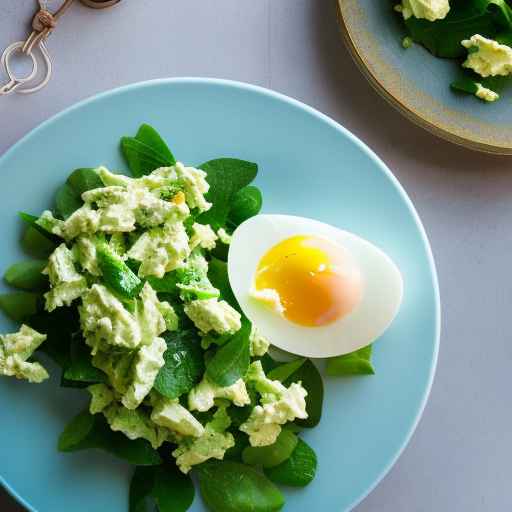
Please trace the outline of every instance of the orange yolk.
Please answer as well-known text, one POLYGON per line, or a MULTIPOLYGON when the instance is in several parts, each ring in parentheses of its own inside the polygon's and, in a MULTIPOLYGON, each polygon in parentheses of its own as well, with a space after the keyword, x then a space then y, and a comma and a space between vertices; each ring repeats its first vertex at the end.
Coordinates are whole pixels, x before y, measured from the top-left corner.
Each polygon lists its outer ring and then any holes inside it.
POLYGON ((362 280, 360 271, 347 250, 324 239, 312 236, 295 236, 279 243, 273 247, 263 256, 258 265, 253 285, 257 291, 268 290, 275 290, 284 309, 283 316, 292 322, 304 326, 312 327, 326 325, 350 313, 360 302, 362 295, 362 280))

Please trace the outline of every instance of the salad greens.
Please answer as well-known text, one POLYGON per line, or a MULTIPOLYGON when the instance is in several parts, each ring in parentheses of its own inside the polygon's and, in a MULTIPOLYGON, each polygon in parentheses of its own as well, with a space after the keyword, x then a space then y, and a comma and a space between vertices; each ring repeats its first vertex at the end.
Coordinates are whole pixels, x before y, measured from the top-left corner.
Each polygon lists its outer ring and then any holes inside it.
MULTIPOLYGON (((16 334, 0 335, 0 374, 39 382, 49 377, 45 368, 35 360, 35 354, 46 354, 61 368, 61 387, 88 388, 90 407, 73 418, 59 437, 58 448, 62 453, 98 448, 135 465, 129 496, 130 512, 145 512, 151 504, 161 512, 185 512, 195 500, 191 472, 196 473, 205 504, 214 512, 270 512, 282 509, 285 499, 274 483, 301 488, 313 480, 318 462, 314 451, 298 436, 303 428, 312 428, 320 422, 323 402, 323 382, 317 366, 303 357, 287 363, 275 362, 267 352, 269 343, 243 314, 230 286, 226 262, 231 233, 240 223, 260 212, 263 195, 252 183, 258 172, 257 164, 231 158, 214 159, 194 168, 179 163, 161 136, 150 125, 142 125, 135 136, 121 138, 121 150, 133 177, 112 173, 105 168, 76 168, 56 193, 54 208, 38 217, 24 212, 19 215, 27 225, 21 245, 35 259, 16 263, 7 269, 3 280, 18 291, 0 295, 0 308, 13 320, 24 324, 16 334)), ((370 373, 371 346, 353 354, 327 361, 328 374, 370 373)))
POLYGON ((410 40, 422 45, 436 57, 456 60, 461 66, 458 77, 450 85, 454 91, 471 94, 487 102, 497 101, 501 91, 508 82, 512 69, 512 7, 509 0, 446 0, 435 2, 431 0, 403 0, 397 6, 394 0, 395 9, 402 18, 408 35, 404 47, 409 47, 410 40))

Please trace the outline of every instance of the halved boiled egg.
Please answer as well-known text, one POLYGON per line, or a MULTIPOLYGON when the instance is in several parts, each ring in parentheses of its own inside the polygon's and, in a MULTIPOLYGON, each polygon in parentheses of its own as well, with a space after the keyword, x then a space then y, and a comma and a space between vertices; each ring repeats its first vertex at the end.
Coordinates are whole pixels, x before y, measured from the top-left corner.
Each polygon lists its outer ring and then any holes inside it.
POLYGON ((242 223, 233 234, 228 259, 229 280, 235 296, 245 314, 259 330, 276 347, 305 357, 329 357, 349 353, 372 343, 386 330, 398 312, 402 300, 403 284, 400 272, 391 259, 381 250, 365 240, 351 233, 312 219, 283 215, 258 215, 242 223))

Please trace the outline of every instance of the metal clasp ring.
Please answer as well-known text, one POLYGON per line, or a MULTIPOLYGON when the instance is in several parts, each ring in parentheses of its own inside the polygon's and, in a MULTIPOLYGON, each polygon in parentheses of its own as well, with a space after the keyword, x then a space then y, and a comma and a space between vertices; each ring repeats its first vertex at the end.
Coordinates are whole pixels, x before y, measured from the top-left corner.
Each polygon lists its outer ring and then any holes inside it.
POLYGON ((32 80, 37 75, 38 65, 36 59, 33 53, 25 54, 32 59, 32 69, 29 75, 25 77, 17 77, 11 69, 10 60, 11 56, 17 51, 23 52, 21 51, 25 43, 22 41, 16 42, 7 47, 3 53, 0 60, 1 65, 4 67, 9 79, 7 84, 0 88, 0 94, 9 94, 15 91, 21 85, 32 80))

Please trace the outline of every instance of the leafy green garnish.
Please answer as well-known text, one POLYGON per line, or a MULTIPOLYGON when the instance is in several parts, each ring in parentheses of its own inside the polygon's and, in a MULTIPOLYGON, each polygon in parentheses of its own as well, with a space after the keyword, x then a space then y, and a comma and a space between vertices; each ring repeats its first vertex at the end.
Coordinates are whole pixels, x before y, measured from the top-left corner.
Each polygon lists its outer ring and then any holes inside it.
POLYGON ((227 267, 227 263, 216 258, 212 258, 209 263, 208 272, 208 277, 212 285, 220 291, 220 297, 241 313, 241 309, 234 295, 229 282, 227 267))
POLYGON ((257 447, 249 446, 244 449, 242 455, 242 459, 245 464, 267 468, 275 467, 287 460, 291 455, 297 445, 298 439, 294 433, 288 430, 282 429, 274 444, 267 446, 257 447))
POLYGON ((164 465, 153 467, 137 467, 134 473, 130 484, 129 505, 129 512, 146 512, 149 498, 156 504, 158 512, 184 512, 189 509, 194 499, 195 492, 193 484, 189 476, 181 473, 175 465, 163 464, 164 465))
POLYGON ((103 183, 95 169, 91 168, 80 168, 73 171, 68 178, 66 183, 72 188, 76 195, 80 198, 84 192, 104 187, 103 183))
POLYGON ((267 478, 252 468, 235 462, 225 461, 210 461, 201 465, 197 468, 201 493, 205 502, 212 512, 273 512, 281 510, 284 504, 284 497, 277 487, 272 484, 267 478))
POLYGON ((375 371, 371 362, 372 349, 372 345, 369 345, 354 352, 340 356, 329 358, 327 359, 326 372, 330 376, 353 375, 371 375, 375 373, 375 371))
POLYGON ((76 336, 71 340, 70 349, 70 362, 63 374, 63 378, 65 381, 71 381, 84 383, 88 384, 104 382, 108 382, 106 374, 102 371, 92 365, 92 357, 88 347, 80 336, 76 336))
POLYGON ((203 353, 200 346, 200 338, 195 330, 190 329, 167 333, 163 336, 167 344, 167 349, 164 355, 165 364, 160 370, 154 383, 154 387, 159 393, 168 398, 175 399, 188 392, 198 383, 204 372, 204 364, 203 353))
POLYGON ((48 231, 41 226, 37 223, 38 217, 32 215, 25 212, 19 212, 20 218, 30 226, 36 230, 51 242, 55 243, 55 247, 62 242, 61 238, 48 231))
POLYGON ((11 292, 9 293, 0 294, 0 308, 8 317, 17 322, 22 322, 42 309, 42 298, 39 294, 30 292, 11 292))
POLYGON ((284 383, 287 386, 294 382, 301 382, 303 387, 307 390, 308 394, 306 397, 306 410, 308 414, 308 418, 295 420, 295 423, 302 427, 311 428, 315 427, 320 421, 322 413, 324 390, 323 381, 318 369, 308 358, 284 383))
POLYGON ((250 347, 249 338, 251 330, 251 323, 243 318, 241 329, 234 334, 231 340, 220 347, 211 360, 207 363, 206 370, 206 375, 211 381, 220 386, 225 387, 232 385, 246 374, 250 363, 250 347))
POLYGON ((72 337, 74 333, 78 332, 80 328, 78 312, 75 305, 70 307, 60 307, 50 313, 43 311, 26 319, 26 323, 31 327, 36 330, 47 335, 46 341, 37 349, 50 357, 64 370, 70 366, 71 362, 71 357, 70 350, 72 337))
POLYGON ((54 242, 49 240, 46 236, 44 236, 35 228, 29 225, 25 230, 21 240, 21 245, 23 249, 27 254, 36 258, 45 259, 52 253, 56 246, 54 242))
POLYGON ((127 162, 133 177, 138 178, 148 174, 160 167, 167 167, 174 164, 174 162, 170 161, 152 148, 152 147, 132 137, 123 137, 121 140, 121 150, 127 162))
POLYGON ((167 145, 160 135, 154 128, 147 124, 140 125, 140 127, 135 138, 139 141, 150 147, 167 161, 169 166, 176 164, 176 159, 167 145))
POLYGON ((30 291, 38 291, 48 289, 49 285, 48 277, 42 273, 47 264, 47 260, 29 260, 12 264, 7 270, 4 275, 4 279, 9 285, 19 289, 30 291))
POLYGON ((199 216, 198 222, 205 224, 210 224, 216 229, 223 227, 226 223, 232 204, 233 197, 238 191, 252 182, 256 176, 258 171, 258 166, 254 163, 242 160, 227 158, 221 158, 204 163, 198 167, 207 173, 206 179, 210 186, 210 190, 206 195, 206 199, 213 204, 210 209, 199 216))
POLYGON ((460 0, 456 2, 451 2, 451 9, 446 18, 432 22, 412 16, 405 22, 410 34, 414 41, 423 45, 436 56, 446 58, 461 58, 466 56, 466 49, 461 45, 461 41, 471 38, 474 34, 479 34, 485 37, 492 38, 503 28, 512 29, 511 18, 512 11, 504 0, 460 0))
POLYGON ((299 439, 297 445, 289 458, 281 464, 271 468, 264 468, 265 475, 272 481, 279 484, 295 487, 303 487, 309 484, 315 477, 317 466, 317 457, 314 451, 301 439, 299 439))
POLYGON ((81 199, 76 193, 75 191, 69 184, 65 183, 57 190, 55 198, 55 207, 58 214, 62 219, 66 219, 70 216, 83 205, 83 201, 81 199))
POLYGON ((232 198, 231 207, 228 216, 228 223, 234 227, 239 225, 246 220, 256 215, 260 212, 262 205, 262 195, 260 190, 254 186, 246 186, 234 194, 232 198))
POLYGON ((108 288, 122 297, 128 299, 132 299, 138 296, 142 288, 143 284, 139 278, 128 266, 122 259, 111 251, 106 244, 100 244, 97 250, 98 265, 102 273, 103 279, 108 288))
POLYGON ((86 410, 74 417, 61 434, 58 441, 58 450, 64 452, 71 452, 89 449, 101 449, 133 464, 144 466, 159 465, 162 461, 157 451, 152 448, 149 442, 143 439, 130 440, 122 433, 112 431, 103 416, 98 414, 93 416, 86 410))
POLYGON ((288 363, 282 364, 271 370, 267 373, 267 377, 272 380, 278 380, 284 382, 292 376, 295 372, 299 370, 306 360, 305 358, 299 358, 299 359, 292 361, 288 363))

